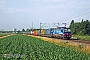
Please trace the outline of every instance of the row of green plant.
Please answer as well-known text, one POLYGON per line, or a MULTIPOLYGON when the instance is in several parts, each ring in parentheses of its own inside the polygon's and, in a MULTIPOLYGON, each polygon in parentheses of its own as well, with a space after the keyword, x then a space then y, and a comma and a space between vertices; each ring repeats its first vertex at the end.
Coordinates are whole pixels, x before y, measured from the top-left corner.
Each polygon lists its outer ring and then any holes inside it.
POLYGON ((69 48, 65 48, 64 46, 58 46, 52 43, 46 42, 38 38, 31 37, 24 35, 15 35, 5 38, 0 39, 0 59, 3 60, 90 60, 90 56, 88 53, 88 55, 82 52, 78 52, 73 49, 69 48))

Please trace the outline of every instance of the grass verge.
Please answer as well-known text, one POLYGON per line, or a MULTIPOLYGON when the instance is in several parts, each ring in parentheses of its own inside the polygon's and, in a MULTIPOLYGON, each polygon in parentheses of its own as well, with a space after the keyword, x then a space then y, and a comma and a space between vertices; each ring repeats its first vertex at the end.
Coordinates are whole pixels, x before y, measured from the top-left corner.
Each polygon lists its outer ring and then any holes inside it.
POLYGON ((72 38, 82 40, 89 40, 90 42, 90 36, 84 36, 76 35, 72 35, 72 38))

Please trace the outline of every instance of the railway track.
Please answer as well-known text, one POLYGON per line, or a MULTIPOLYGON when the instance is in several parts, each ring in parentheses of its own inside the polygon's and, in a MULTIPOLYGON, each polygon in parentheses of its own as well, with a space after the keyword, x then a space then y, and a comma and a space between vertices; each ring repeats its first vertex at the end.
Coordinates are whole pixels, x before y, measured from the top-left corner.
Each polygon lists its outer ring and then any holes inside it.
MULTIPOLYGON (((59 40, 66 42, 76 42, 77 43, 90 45, 90 40, 81 40, 72 38, 68 40, 66 39, 54 38, 51 39, 54 40, 52 39, 56 40, 54 39, 59 40)), ((43 35, 38 37, 41 37, 52 38, 47 35, 43 35)), ((33 35, 32 34, 32 36, 33 36, 33 35)))
MULTIPOLYGON (((68 40, 67 39, 63 39, 53 38, 51 39, 56 39, 60 40, 64 41, 62 40, 66 41, 75 42, 87 44, 90 44, 90 41, 88 40, 81 40, 72 38, 68 40)), ((50 38, 52 37, 45 36, 41 36, 44 37, 50 38)))
MULTIPOLYGON (((52 38, 52 40, 56 40, 54 39, 59 40, 65 42, 74 42, 86 45, 90 45, 90 41, 88 40, 84 40, 74 39, 72 38, 68 40, 66 39, 62 39, 56 38, 52 38)), ((42 37, 50 38, 52 37, 44 36, 39 36, 42 37)))
POLYGON ((69 41, 75 42, 87 44, 90 44, 90 41, 86 40, 76 40, 73 39, 69 41))
MULTIPOLYGON (((90 45, 90 41, 89 40, 85 40, 73 39, 68 40, 66 39, 59 39, 57 40, 61 40, 65 42, 74 42, 82 44, 86 45, 84 44, 89 45, 90 45)), ((52 39, 56 39, 58 38, 54 38, 52 39)))

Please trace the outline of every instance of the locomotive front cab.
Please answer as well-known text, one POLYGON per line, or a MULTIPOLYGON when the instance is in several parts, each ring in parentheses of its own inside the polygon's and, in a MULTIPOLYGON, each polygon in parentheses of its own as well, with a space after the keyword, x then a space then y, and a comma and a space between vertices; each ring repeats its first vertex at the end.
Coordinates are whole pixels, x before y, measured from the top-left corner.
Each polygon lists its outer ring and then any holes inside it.
POLYGON ((71 37, 71 32, 70 28, 65 28, 63 31, 63 37, 67 39, 70 39, 71 37))

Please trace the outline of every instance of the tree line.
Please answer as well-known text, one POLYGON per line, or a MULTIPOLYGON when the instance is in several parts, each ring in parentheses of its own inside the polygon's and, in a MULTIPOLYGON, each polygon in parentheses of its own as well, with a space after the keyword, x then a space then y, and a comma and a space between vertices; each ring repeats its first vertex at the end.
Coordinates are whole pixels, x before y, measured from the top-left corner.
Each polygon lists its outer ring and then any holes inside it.
POLYGON ((84 22, 83 18, 81 22, 74 22, 74 20, 71 21, 70 26, 70 27, 72 34, 83 35, 90 35, 90 21, 89 20, 85 20, 84 22))

